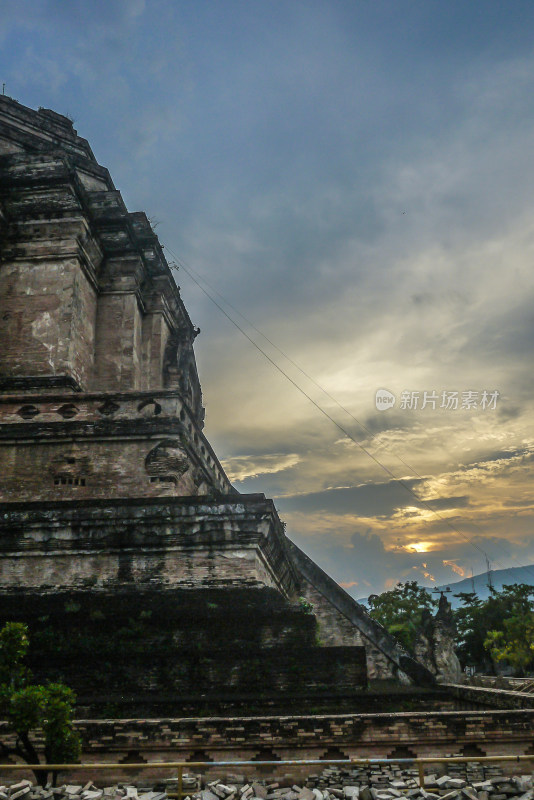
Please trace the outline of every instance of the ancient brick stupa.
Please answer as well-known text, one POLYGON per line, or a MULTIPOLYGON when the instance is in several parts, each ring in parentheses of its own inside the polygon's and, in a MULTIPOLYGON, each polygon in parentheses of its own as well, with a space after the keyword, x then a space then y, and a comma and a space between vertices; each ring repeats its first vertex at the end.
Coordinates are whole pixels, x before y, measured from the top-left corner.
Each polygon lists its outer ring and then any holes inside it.
POLYGON ((370 679, 431 680, 429 673, 409 656, 336 584, 286 538, 272 502, 261 495, 241 495, 234 490, 203 433, 204 410, 193 350, 195 332, 159 243, 145 214, 128 212, 109 175, 67 118, 47 109, 35 111, 0 96, 0 433, 1 455, 0 618, 26 620, 31 630, 33 668, 37 677, 62 678, 75 688, 82 708, 107 715, 155 714, 236 707, 245 702, 248 708, 284 706, 293 699, 334 704, 341 698, 354 698, 370 679))

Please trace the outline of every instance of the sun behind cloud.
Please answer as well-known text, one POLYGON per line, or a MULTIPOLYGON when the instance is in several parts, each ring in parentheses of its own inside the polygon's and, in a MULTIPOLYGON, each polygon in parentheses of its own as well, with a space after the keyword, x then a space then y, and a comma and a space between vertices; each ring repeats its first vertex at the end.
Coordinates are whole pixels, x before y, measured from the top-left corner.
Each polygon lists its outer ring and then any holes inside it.
POLYGON ((431 542, 425 541, 421 541, 407 545, 405 549, 414 551, 418 553, 423 553, 428 552, 435 548, 435 544, 431 542))

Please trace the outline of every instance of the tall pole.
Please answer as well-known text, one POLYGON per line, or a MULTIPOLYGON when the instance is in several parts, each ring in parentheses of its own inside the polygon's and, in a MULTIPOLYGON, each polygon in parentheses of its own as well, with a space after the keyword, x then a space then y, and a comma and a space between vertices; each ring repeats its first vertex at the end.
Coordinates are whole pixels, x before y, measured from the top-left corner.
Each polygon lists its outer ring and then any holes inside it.
POLYGON ((486 557, 487 573, 488 583, 489 584, 487 584, 490 589, 493 588, 492 578, 490 566, 490 561, 487 555, 486 557))

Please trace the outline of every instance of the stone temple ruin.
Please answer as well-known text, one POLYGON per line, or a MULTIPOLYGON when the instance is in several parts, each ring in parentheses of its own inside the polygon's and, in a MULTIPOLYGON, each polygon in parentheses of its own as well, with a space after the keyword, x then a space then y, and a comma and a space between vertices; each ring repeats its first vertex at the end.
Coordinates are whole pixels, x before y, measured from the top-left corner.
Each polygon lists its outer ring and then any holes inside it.
MULTIPOLYGON (((30 624, 33 672, 38 680, 62 679, 77 691, 79 715, 102 722, 80 722, 87 748, 98 755, 102 743, 126 757, 150 746, 162 756, 181 749, 198 757, 199 742, 214 749, 231 740, 234 754, 246 738, 258 754, 272 755, 276 741, 293 751, 308 735, 282 723, 278 714, 325 714, 388 710, 382 696, 371 701, 367 687, 386 681, 398 686, 433 687, 435 673, 444 668, 426 650, 415 660, 314 562, 288 540, 273 504, 261 494, 243 495, 235 491, 203 433, 204 412, 193 347, 197 332, 188 315, 159 242, 144 212, 129 213, 107 170, 97 162, 87 141, 79 136, 67 118, 47 109, 34 111, 0 95, 0 442, 2 469, 0 485, 0 621, 19 620, 30 624), (240 726, 232 735, 226 723, 211 719, 185 729, 176 722, 163 727, 154 718, 202 718, 270 714, 263 730, 240 726)), ((323 730, 324 751, 337 753, 342 742, 368 736, 361 715, 357 728, 311 717, 309 732, 323 730)), ((443 690, 428 689, 423 699, 425 712, 434 707, 443 690)), ((386 732, 382 752, 391 752, 393 738, 386 732)))
POLYGON ((6 97, 0 98, 1 259, 0 288, 0 443, 2 455, 0 565, 0 611, 3 618, 25 619, 30 623, 37 673, 70 681, 83 704, 93 710, 103 702, 121 716, 168 711, 217 702, 239 703, 244 696, 259 704, 303 694, 312 703, 352 694, 367 686, 368 678, 432 683, 431 673, 413 659, 344 592, 287 539, 272 502, 261 495, 241 495, 234 490, 203 433, 204 409, 193 349, 196 334, 158 240, 144 212, 129 213, 109 174, 66 118, 44 108, 35 112, 6 97))

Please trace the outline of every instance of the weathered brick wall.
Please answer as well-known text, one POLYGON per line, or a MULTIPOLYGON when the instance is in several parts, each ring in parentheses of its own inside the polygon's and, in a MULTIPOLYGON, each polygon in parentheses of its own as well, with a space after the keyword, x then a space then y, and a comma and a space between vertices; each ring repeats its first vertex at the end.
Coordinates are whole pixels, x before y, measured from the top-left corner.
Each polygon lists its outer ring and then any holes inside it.
POLYGON ((77 692, 80 705, 89 707, 94 715, 130 716, 135 714, 194 713, 223 705, 256 710, 277 703, 280 710, 288 701, 298 706, 298 697, 308 707, 318 702, 331 708, 364 690, 367 684, 364 648, 352 647, 321 648, 316 645, 315 619, 296 604, 287 604, 275 590, 239 581, 221 588, 161 589, 148 586, 118 587, 108 591, 96 590, 0 595, 0 620, 24 621, 29 627, 31 644, 29 664, 37 681, 65 681, 77 692))
POLYGON ((367 659, 367 672, 370 680, 386 680, 395 678, 394 665, 357 626, 346 617, 320 592, 319 592, 309 581, 301 580, 301 594, 313 607, 313 611, 318 621, 318 638, 324 646, 355 645, 360 645, 365 647, 367 659))
POLYGON ((81 553, 74 548, 70 554, 52 552, 40 556, 37 570, 35 557, 14 556, 0 561, 0 582, 5 590, 38 583, 47 591, 52 587, 66 586, 77 587, 90 586, 106 588, 115 584, 122 578, 140 585, 158 581, 165 585, 196 585, 239 582, 243 583, 273 585, 272 579, 252 547, 249 551, 244 547, 232 553, 222 546, 216 546, 176 551, 158 549, 142 553, 132 549, 135 539, 133 530, 130 535, 119 532, 112 536, 117 544, 122 539, 123 548, 119 551, 118 545, 113 553, 81 553))
MULTIPOLYGON (((143 368, 141 372, 141 389, 146 390, 164 388, 163 380, 164 358, 170 334, 170 328, 164 317, 163 309, 144 314, 142 322, 143 328, 142 334, 143 358, 143 368)), ((155 305, 157 309, 157 299, 155 305)))
POLYGON ((77 723, 89 751, 104 753, 135 746, 134 742, 144 741, 144 750, 172 750, 183 753, 202 746, 212 758, 221 759, 223 753, 229 756, 234 749, 247 750, 257 756, 264 748, 271 748, 278 758, 288 751, 314 753, 308 757, 319 757, 332 747, 339 748, 346 757, 393 757, 399 745, 412 751, 416 755, 460 752, 475 744, 485 752, 494 755, 499 747, 514 746, 518 754, 531 749, 534 739, 534 710, 449 712, 349 715, 294 717, 219 718, 168 720, 137 720, 86 722, 77 723))
MULTIPOLYGON (((142 322, 136 292, 125 293, 124 289, 119 292, 101 295, 98 302, 95 350, 95 387, 113 391, 141 389, 141 374, 143 365, 141 347, 142 340, 141 336, 142 322)), ((151 355, 151 350, 145 350, 146 355, 151 355)), ((151 366, 147 365, 149 375, 151 366)), ((160 388, 161 382, 154 388, 160 388)))
POLYGON ((195 417, 178 392, 161 391, 152 393, 126 394, 21 395, 0 397, 0 449, 3 465, 3 478, 0 488, 0 499, 9 502, 78 498, 183 496, 204 493, 213 488, 226 494, 233 490, 214 453, 196 422, 195 417), (147 467, 147 457, 163 442, 174 450, 167 458, 153 460, 147 467), (185 460, 184 469, 175 460, 181 454, 185 460))
POLYGON ((24 106, 16 101, 6 96, 2 96, 0 108, 2 112, 2 120, 0 128, 2 145, 2 152, 11 151, 19 151, 31 146, 35 151, 52 147, 60 147, 71 154, 89 159, 95 159, 87 141, 78 135, 71 120, 49 109, 41 109, 37 112, 24 106))
POLYGON ((96 298, 94 287, 90 285, 77 260, 70 258, 30 262, 4 263, 0 285, 0 338, 2 345, 0 352, 0 375, 46 375, 69 374, 81 385, 87 385, 93 368, 94 333, 96 298))
POLYGON ((51 501, 64 499, 109 498, 118 498, 130 495, 150 497, 196 495, 197 491, 193 466, 189 467, 184 475, 175 478, 175 482, 153 483, 145 467, 145 460, 158 441, 132 441, 126 439, 122 441, 82 441, 74 443, 30 442, 6 445, 1 448, 3 463, 3 476, 0 500, 16 499, 20 501, 51 501), (74 478, 70 483, 62 483, 60 478, 74 478))
POLYGON ((0 506, 0 619, 27 621, 39 656, 32 664, 36 676, 66 681, 82 694, 105 698, 109 702, 128 700, 130 712, 141 704, 148 710, 185 702, 197 708, 228 695, 236 702, 248 694, 252 703, 302 697, 310 704, 313 697, 348 695, 367 686, 364 648, 349 646, 317 647, 315 619, 296 603, 296 575, 286 554, 283 532, 272 504, 260 496, 236 496, 221 502, 183 498, 55 503, 7 504, 0 506), (279 622, 273 628, 272 613, 279 622))
POLYGON ((0 587, 30 591, 63 588, 81 588, 127 583, 160 585, 162 590, 169 586, 182 584, 194 586, 248 582, 274 586, 285 596, 296 596, 296 573, 286 555, 283 533, 272 502, 259 495, 227 497, 223 502, 192 498, 176 498, 111 501, 57 502, 43 508, 36 504, 0 504, 0 587), (36 571, 37 558, 41 567, 36 571))
MULTIPOLYGON (((324 715, 279 717, 90 721, 78 721, 77 725, 84 742, 83 760, 96 762, 180 760, 198 761, 259 760, 255 775, 262 771, 261 760, 315 758, 400 758, 460 755, 473 756, 522 755, 534 753, 534 711, 517 711, 447 712, 324 716, 324 715)), ((296 776, 317 772, 317 767, 292 768, 280 766, 280 773, 296 776)), ((221 777, 225 770, 219 767, 207 773, 221 777)), ((264 774, 277 773, 273 767, 264 767, 264 774)), ((244 771, 234 766, 226 768, 228 772, 244 771)), ((142 775, 157 775, 148 768, 142 775)))

